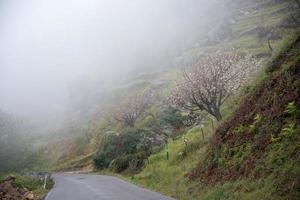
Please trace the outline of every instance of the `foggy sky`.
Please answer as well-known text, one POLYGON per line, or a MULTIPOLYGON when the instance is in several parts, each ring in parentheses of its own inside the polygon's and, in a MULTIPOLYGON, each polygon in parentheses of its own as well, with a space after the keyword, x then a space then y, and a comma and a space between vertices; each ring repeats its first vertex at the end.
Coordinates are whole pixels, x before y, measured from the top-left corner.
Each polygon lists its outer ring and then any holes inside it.
POLYGON ((166 48, 171 46, 178 38, 183 39, 185 33, 194 30, 195 20, 203 20, 214 1, 194 0, 24 0, 0 0, 0 109, 19 114, 28 115, 38 112, 47 113, 53 108, 65 105, 68 97, 67 88, 71 82, 83 76, 95 76, 104 81, 116 79, 134 68, 143 66, 137 56, 142 55, 150 60, 166 48))

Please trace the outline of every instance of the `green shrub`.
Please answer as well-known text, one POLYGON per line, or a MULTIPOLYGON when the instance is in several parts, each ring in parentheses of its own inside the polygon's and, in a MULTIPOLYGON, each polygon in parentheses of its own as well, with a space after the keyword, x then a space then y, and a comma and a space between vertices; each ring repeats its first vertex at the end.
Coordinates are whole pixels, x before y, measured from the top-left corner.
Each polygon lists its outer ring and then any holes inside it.
POLYGON ((169 125, 175 128, 179 128, 183 126, 183 121, 184 119, 182 115, 180 110, 177 109, 172 107, 169 107, 162 112, 161 121, 163 125, 169 125))
POLYGON ((296 117, 297 112, 297 108, 295 104, 295 101, 288 103, 287 107, 286 108, 285 112, 289 114, 294 118, 296 117))
POLYGON ((132 172, 134 172, 138 170, 144 165, 144 161, 148 158, 149 154, 146 152, 138 152, 140 153, 125 155, 126 156, 121 156, 115 159, 110 166, 110 169, 115 172, 119 173, 123 171, 128 169, 129 170, 132 172))
POLYGON ((288 126, 282 129, 281 134, 282 135, 286 137, 291 137, 294 133, 296 128, 296 124, 293 122, 292 122, 288 124, 288 126))
POLYGON ((110 170, 111 170, 117 173, 121 172, 127 169, 129 165, 129 156, 127 155, 125 156, 123 156, 119 157, 112 161, 111 165, 109 166, 110 170))
MULTIPOLYGON (((102 169, 107 168, 114 159, 123 157, 123 156, 137 153, 138 151, 149 152, 152 145, 151 142, 152 135, 149 131, 141 129, 129 129, 120 134, 111 134, 107 136, 103 139, 102 143, 99 148, 94 159, 94 164, 98 169, 102 169)), ((118 162, 122 163, 124 161, 120 160, 118 162)))
POLYGON ((256 114, 254 118, 254 122, 249 126, 251 132, 253 133, 257 133, 257 124, 261 122, 262 120, 262 116, 260 114, 256 114))
POLYGON ((241 124, 234 129, 235 133, 239 133, 237 134, 242 133, 247 130, 247 127, 242 124, 241 124))
POLYGON ((285 137, 289 137, 293 136, 294 132, 295 132, 297 127, 296 126, 297 109, 297 107, 295 103, 295 101, 288 103, 288 105, 286 107, 285 112, 289 114, 291 116, 291 120, 286 127, 281 130, 281 135, 285 137))
POLYGON ((94 159, 94 165, 99 169, 103 169, 108 167, 110 162, 110 159, 106 157, 104 153, 100 152, 101 153, 97 153, 96 157, 94 159))

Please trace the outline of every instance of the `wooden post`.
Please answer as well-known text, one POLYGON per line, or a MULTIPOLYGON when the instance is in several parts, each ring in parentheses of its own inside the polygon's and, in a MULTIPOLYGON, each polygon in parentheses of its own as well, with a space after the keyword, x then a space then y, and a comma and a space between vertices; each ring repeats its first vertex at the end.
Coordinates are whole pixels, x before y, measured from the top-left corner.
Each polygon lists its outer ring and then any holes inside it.
POLYGON ((166 156, 167 154, 167 160, 169 160, 169 152, 167 150, 166 154, 167 152, 166 156))
POLYGON ((273 52, 273 48, 272 48, 270 39, 268 39, 268 46, 271 53, 273 52))
POLYGON ((214 131, 214 124, 213 119, 211 119, 212 128, 214 131))
POLYGON ((204 132, 202 127, 201 126, 201 130, 203 141, 204 139, 204 132))

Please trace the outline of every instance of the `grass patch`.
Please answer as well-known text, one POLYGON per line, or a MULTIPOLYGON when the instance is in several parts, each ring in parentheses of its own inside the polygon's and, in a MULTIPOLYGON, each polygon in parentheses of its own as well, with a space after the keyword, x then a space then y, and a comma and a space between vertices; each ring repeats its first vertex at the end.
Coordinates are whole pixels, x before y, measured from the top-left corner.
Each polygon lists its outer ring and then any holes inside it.
POLYGON ((203 130, 205 138, 203 140, 201 129, 198 127, 190 129, 183 137, 172 141, 170 140, 168 145, 165 149, 158 153, 150 156, 149 161, 145 166, 141 173, 134 175, 126 175, 124 176, 127 180, 131 182, 151 189, 157 191, 161 192, 167 195, 175 197, 179 199, 190 199, 189 188, 194 184, 189 182, 185 175, 188 171, 195 167, 198 161, 204 154, 206 150, 208 142, 212 134, 212 128, 210 122, 207 122, 207 124, 203 130), (167 151, 169 155, 169 157, 167 161, 167 151), (184 139, 187 141, 185 145, 184 139))
POLYGON ((294 45, 296 41, 300 39, 298 35, 299 35, 299 31, 288 36, 286 39, 282 41, 281 48, 273 54, 271 59, 269 60, 267 64, 266 71, 269 73, 274 71, 280 67, 284 62, 284 61, 288 61, 288 62, 292 61, 293 63, 293 59, 287 59, 285 58, 289 56, 289 54, 295 55, 295 51, 294 53, 292 49, 291 51, 292 46, 294 45))
POLYGON ((275 188, 273 185, 273 177, 270 176, 264 179, 255 180, 247 179, 240 179, 236 181, 232 182, 225 182, 224 184, 220 184, 213 186, 208 187, 201 191, 197 199, 206 200, 220 200, 224 199, 239 200, 243 199, 244 200, 262 199, 267 200, 278 200, 283 198, 274 194, 275 192, 275 188))
POLYGON ((73 170, 80 169, 88 166, 93 164, 94 152, 91 153, 86 155, 79 156, 71 159, 68 159, 63 161, 57 166, 52 170, 56 171, 73 170))

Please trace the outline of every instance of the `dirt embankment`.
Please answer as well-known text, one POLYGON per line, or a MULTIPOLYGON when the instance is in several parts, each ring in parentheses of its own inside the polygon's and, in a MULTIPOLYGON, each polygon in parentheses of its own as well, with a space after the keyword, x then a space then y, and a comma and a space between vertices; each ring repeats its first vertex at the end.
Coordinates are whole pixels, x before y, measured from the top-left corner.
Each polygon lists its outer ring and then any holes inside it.
POLYGON ((0 199, 3 200, 33 200, 35 199, 33 193, 26 188, 18 188, 15 182, 15 177, 13 176, 7 176, 0 184, 0 199))

